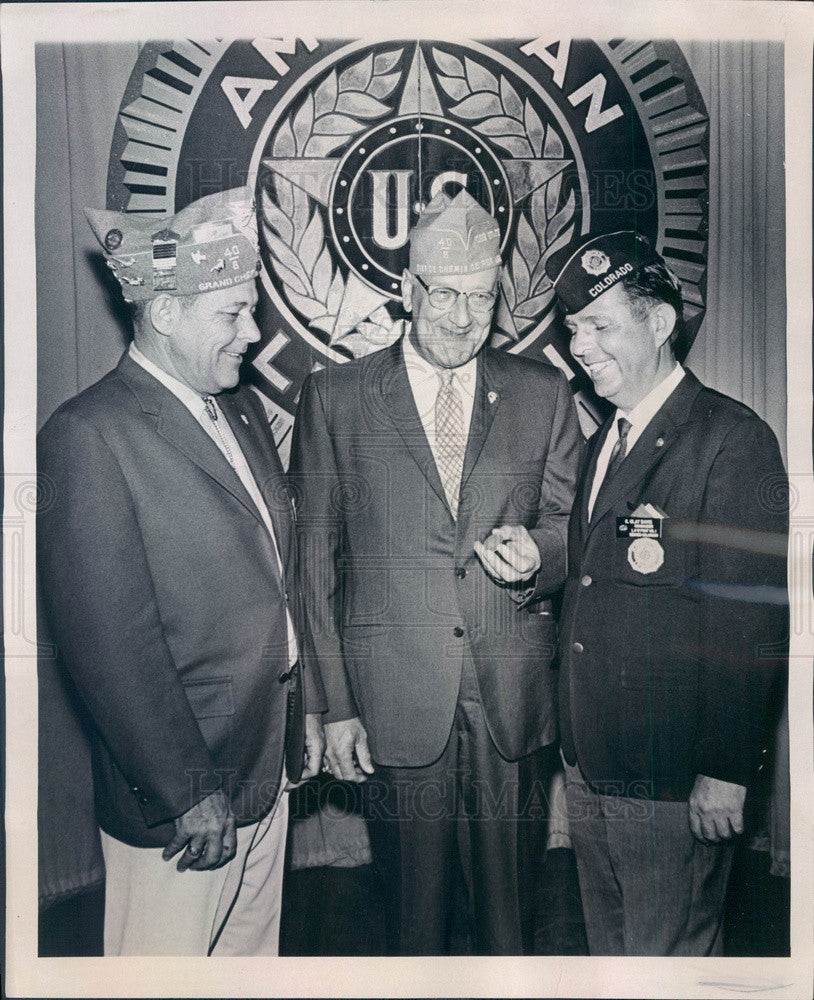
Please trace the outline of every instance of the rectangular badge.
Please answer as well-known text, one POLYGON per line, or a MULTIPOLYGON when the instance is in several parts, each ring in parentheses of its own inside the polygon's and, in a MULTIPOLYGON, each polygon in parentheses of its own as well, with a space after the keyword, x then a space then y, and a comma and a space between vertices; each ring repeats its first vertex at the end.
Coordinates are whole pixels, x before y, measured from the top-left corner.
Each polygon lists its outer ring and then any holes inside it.
POLYGON ((663 518, 658 517, 627 516, 616 518, 616 538, 650 538, 661 539, 663 518))

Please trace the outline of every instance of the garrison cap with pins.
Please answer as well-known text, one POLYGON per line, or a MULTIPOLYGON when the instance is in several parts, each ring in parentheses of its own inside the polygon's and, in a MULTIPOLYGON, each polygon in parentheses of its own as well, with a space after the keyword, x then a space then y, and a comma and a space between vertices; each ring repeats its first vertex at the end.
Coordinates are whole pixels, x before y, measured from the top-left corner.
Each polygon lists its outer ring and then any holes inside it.
POLYGON ((230 287, 254 278, 260 270, 256 214, 252 191, 248 185, 205 196, 191 203, 172 216, 159 216, 91 209, 84 210, 89 223, 104 250, 107 263, 120 283, 125 301, 146 301, 161 293, 180 296, 200 293, 230 287))
POLYGON ((574 314, 578 312, 628 275, 649 264, 663 262, 660 256, 646 239, 634 231, 628 230, 590 236, 561 263, 556 257, 549 261, 549 274, 564 314, 574 314))
POLYGON ((497 222, 465 189, 452 198, 441 190, 424 208, 410 234, 409 266, 411 273, 422 276, 444 276, 472 274, 498 266, 501 262, 500 251, 500 231, 497 222))

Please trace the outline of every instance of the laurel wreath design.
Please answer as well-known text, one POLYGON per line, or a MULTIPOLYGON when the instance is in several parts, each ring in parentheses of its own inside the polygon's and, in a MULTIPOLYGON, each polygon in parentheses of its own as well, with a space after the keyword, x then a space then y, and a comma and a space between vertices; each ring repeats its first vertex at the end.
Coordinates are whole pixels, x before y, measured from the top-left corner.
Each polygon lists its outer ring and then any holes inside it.
MULTIPOLYGON (((263 225, 273 267, 291 305, 307 319, 308 325, 332 336, 347 286, 329 251, 321 211, 301 188, 275 174, 272 190, 262 191, 263 225)), ((402 48, 374 55, 370 53, 338 74, 334 69, 292 114, 283 121, 272 144, 274 158, 320 158, 330 155, 371 124, 394 111, 386 102, 402 77, 395 68, 404 52, 402 48)), ((564 145, 554 128, 544 125, 527 97, 524 102, 505 75, 499 78, 468 56, 462 61, 450 53, 432 49, 441 88, 456 102, 448 111, 516 158, 562 158, 564 145)), ((545 271, 546 260, 573 237, 574 191, 562 202, 562 176, 558 174, 531 194, 518 220, 516 243, 501 279, 502 292, 518 332, 526 329, 553 298, 553 289, 545 271)), ((364 353, 365 344, 383 344, 391 340, 393 326, 385 309, 380 309, 344 337, 354 354, 364 353)))
MULTIPOLYGON (((534 317, 549 305, 554 295, 554 290, 546 271, 546 263, 552 255, 571 241, 574 229, 575 194, 572 189, 561 206, 563 174, 557 174, 530 195, 528 209, 519 215, 515 246, 502 274, 501 285, 507 303, 518 331, 522 331, 532 324, 534 317), (531 222, 527 218, 526 211, 530 214, 531 222)), ((543 147, 545 156, 560 158, 564 151, 563 142, 549 125, 543 147)))
MULTIPOLYGON (((434 48, 431 53, 439 71, 438 82, 448 96, 457 102, 447 110, 459 119, 467 121, 472 129, 507 151, 514 158, 561 158, 564 154, 563 141, 551 125, 545 127, 528 98, 523 101, 506 76, 497 77, 489 70, 467 56, 462 61, 450 53, 434 48)), ((546 261, 572 238, 575 201, 573 189, 561 206, 562 175, 558 174, 532 193, 518 220, 516 243, 501 279, 501 287, 516 327, 521 331, 531 325, 535 316, 551 302, 554 292, 545 270, 546 261)))
MULTIPOLYGON (((342 274, 335 268, 326 243, 323 219, 317 205, 311 211, 309 195, 291 182, 277 175, 274 179, 274 199, 268 190, 263 190, 262 205, 264 229, 275 272, 284 286, 291 305, 307 318, 309 325, 327 333, 332 333, 345 290, 342 274)), ((401 58, 403 48, 374 55, 370 53, 338 74, 334 69, 313 92, 308 94, 299 109, 282 123, 274 140, 271 154, 276 158, 306 157, 318 158, 327 156, 368 126, 369 122, 392 113, 392 107, 384 103, 398 84, 401 72, 391 72, 401 58)))

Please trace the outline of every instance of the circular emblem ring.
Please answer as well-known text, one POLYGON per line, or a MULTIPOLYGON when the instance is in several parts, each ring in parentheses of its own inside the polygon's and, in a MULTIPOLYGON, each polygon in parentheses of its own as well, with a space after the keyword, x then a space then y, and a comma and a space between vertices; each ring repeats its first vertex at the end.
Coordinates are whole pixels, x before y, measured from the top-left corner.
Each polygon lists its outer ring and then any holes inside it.
MULTIPOLYGON (((407 236, 419 210, 441 187, 451 194, 464 187, 499 221, 504 263, 491 345, 551 361, 565 372, 585 414, 600 412, 588 380, 570 358, 567 334, 558 319, 545 263, 553 254, 576 245, 588 229, 611 231, 637 224, 682 279, 690 342, 703 316, 706 285, 707 177, 708 142, 706 109, 679 47, 671 42, 502 40, 480 43, 383 41, 378 43, 258 38, 239 42, 152 44, 142 47, 126 90, 112 142, 108 176, 108 208, 167 216, 202 195, 248 182, 256 186, 262 250, 260 322, 262 341, 247 366, 284 433, 290 425, 301 383, 316 361, 341 361, 387 346, 400 334, 399 281, 408 256, 407 236), (681 82, 665 91, 662 79, 681 82)), ((585 263, 589 273, 601 275, 606 263, 593 256, 585 263)))

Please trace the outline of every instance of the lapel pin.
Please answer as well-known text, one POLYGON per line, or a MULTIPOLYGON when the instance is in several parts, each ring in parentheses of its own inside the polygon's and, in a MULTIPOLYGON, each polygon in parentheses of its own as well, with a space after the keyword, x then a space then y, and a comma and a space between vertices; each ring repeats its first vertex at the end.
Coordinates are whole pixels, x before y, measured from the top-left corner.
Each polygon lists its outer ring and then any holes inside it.
POLYGON ((655 442, 655 446, 658 448, 662 447, 664 444, 664 439, 663 437, 659 437, 655 442))
POLYGON ((240 416, 242 421, 247 425, 249 424, 249 421, 245 414, 241 413, 240 416))
POLYGON ((497 402, 498 398, 498 394, 494 391, 490 391, 487 395, 488 402, 493 405, 497 402))

